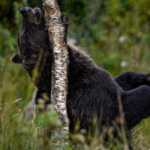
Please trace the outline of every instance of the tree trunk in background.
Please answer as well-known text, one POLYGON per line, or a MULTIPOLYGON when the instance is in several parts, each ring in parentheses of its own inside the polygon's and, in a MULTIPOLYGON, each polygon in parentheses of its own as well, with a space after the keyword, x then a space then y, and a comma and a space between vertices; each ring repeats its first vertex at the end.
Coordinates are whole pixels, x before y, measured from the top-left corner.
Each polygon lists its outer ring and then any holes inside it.
POLYGON ((49 39, 52 46, 54 57, 54 62, 52 66, 52 83, 51 98, 51 102, 54 106, 59 115, 59 117, 61 120, 63 124, 63 128, 58 133, 62 135, 62 133, 67 131, 68 133, 68 119, 66 106, 66 102, 68 87, 67 75, 68 67, 68 60, 67 41, 67 35, 68 19, 64 16, 61 14, 57 0, 43 0, 43 5, 45 12, 46 25, 48 29, 49 35, 49 39))

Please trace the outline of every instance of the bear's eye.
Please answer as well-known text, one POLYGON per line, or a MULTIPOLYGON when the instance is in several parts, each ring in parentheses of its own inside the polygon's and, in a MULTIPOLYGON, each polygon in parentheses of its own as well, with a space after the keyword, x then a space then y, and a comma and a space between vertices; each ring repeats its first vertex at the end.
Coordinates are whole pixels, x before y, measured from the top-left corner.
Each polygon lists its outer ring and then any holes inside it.
POLYGON ((25 33, 26 36, 30 36, 30 34, 28 30, 26 30, 25 33))
POLYGON ((37 22, 39 22, 40 17, 38 16, 40 15, 36 15, 37 22))

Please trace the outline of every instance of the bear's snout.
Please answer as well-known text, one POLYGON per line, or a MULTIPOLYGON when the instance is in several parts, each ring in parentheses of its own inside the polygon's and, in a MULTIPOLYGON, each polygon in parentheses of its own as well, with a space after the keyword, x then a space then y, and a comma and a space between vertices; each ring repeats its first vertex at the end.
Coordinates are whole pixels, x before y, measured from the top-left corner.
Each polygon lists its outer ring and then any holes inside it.
POLYGON ((28 7, 22 7, 24 8, 20 8, 20 11, 24 18, 25 17, 26 19, 27 13, 27 12, 32 8, 28 7))

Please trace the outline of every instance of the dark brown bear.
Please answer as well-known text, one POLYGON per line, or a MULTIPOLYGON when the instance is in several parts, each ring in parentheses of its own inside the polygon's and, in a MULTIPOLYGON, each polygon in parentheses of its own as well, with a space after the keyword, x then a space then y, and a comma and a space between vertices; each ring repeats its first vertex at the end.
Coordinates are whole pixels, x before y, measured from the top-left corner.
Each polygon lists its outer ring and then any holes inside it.
MULTIPOLYGON (((118 96, 119 94, 121 99, 122 103, 125 120, 125 123, 129 131, 143 119, 150 116, 150 84, 149 80, 150 76, 149 74, 139 74, 132 72, 127 72, 115 78, 114 78, 106 71, 98 67, 89 56, 74 46, 68 45, 69 57, 70 60, 68 72, 68 87, 67 110, 70 123, 69 128, 70 132, 73 133, 75 132, 75 126, 78 121, 79 123, 79 130, 84 129, 88 132, 92 124, 92 121, 95 115, 97 118, 97 123, 99 131, 99 134, 103 132, 102 127, 108 127, 112 126, 113 127, 118 123, 117 118, 119 117, 118 96)), ((30 9, 32 8, 26 7, 20 9, 23 17, 23 25, 19 32, 18 44, 19 48, 19 53, 12 57, 12 61, 15 63, 21 63, 27 71, 32 79, 33 73, 33 68, 36 66, 40 51, 43 50, 42 58, 39 69, 39 75, 36 84, 37 90, 35 99, 35 103, 37 103, 37 98, 42 97, 42 93, 46 93, 50 98, 51 84, 51 67, 53 60, 53 56, 51 47, 48 36, 48 32, 45 28, 45 21, 43 12, 38 8, 30 9)))

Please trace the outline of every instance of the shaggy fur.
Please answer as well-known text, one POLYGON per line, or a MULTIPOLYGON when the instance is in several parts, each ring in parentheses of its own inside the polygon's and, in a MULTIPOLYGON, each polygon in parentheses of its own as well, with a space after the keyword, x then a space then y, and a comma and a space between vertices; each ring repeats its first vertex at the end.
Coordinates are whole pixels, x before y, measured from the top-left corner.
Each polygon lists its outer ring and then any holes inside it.
MULTIPOLYGON (((69 128, 70 132, 73 133, 75 132, 75 128, 77 121, 79 124, 79 130, 84 129, 88 132, 92 124, 92 120, 96 115, 99 132, 101 134, 103 126, 114 127, 114 124, 118 124, 117 119, 119 116, 118 95, 120 95, 122 103, 125 120, 126 125, 129 130, 139 123, 142 119, 149 117, 150 113, 150 89, 149 74, 139 74, 132 72, 128 72, 123 74, 119 76, 114 79, 108 72, 98 67, 88 55, 80 50, 76 47, 72 45, 68 45, 69 58, 70 60, 68 72, 68 87, 67 110, 70 123, 69 128)), ((48 38, 48 32, 45 28, 44 15, 42 11, 38 8, 32 9, 28 7, 20 9, 23 16, 23 25, 19 32, 18 44, 19 46, 19 53, 15 55, 11 60, 16 63, 21 63, 27 71, 32 79, 33 73, 33 69, 36 65, 38 60, 39 54, 41 50, 43 51, 42 60, 39 69, 39 73, 36 84, 37 89, 37 93, 35 99, 36 103, 38 103, 38 98, 42 97, 42 93, 46 93, 50 98, 51 84, 51 66, 53 61, 53 57, 48 38)))

